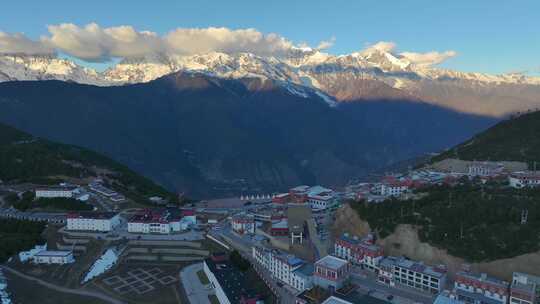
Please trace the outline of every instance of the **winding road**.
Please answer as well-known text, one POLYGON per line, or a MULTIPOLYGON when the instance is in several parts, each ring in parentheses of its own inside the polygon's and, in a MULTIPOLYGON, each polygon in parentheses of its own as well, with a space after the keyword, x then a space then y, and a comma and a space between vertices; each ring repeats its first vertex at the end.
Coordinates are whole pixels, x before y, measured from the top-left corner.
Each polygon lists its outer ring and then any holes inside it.
POLYGON ((11 273, 27 280, 33 281, 41 285, 59 292, 65 293, 96 298, 108 303, 115 304, 126 304, 126 303, 99 292, 83 290, 79 289, 72 289, 52 284, 31 276, 29 276, 7 266, 0 266, 4 271, 11 273))

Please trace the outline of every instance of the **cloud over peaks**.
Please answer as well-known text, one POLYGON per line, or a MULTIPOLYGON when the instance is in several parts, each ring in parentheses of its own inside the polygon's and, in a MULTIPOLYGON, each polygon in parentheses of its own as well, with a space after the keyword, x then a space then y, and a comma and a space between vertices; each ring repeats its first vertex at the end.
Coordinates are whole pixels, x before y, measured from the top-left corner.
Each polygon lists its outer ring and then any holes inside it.
POLYGON ((54 48, 50 47, 41 41, 34 41, 28 38, 24 35, 20 33, 10 34, 0 31, 0 53, 9 54, 17 54, 40 55, 50 55, 55 53, 54 48))
POLYGON ((72 24, 66 23, 58 25, 52 25, 47 28, 52 36, 44 38, 44 41, 55 48, 67 54, 84 60, 97 62, 110 60, 113 57, 127 58, 143 56, 150 53, 160 52, 165 50, 165 46, 162 39, 156 34, 151 32, 145 31, 140 32, 129 26, 122 26, 106 28, 102 28, 94 22, 82 27, 72 24))
POLYGON ((453 51, 449 51, 441 52, 432 51, 432 52, 423 53, 407 52, 403 52, 398 54, 405 58, 415 65, 420 66, 430 66, 435 65, 441 63, 446 60, 457 55, 457 52, 453 51))

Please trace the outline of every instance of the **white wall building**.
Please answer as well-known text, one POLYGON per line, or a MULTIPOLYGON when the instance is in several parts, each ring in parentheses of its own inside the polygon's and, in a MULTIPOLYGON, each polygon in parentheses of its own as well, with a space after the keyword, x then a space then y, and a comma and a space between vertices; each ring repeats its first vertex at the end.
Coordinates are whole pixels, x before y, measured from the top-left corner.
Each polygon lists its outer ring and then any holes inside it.
POLYGON ((239 234, 254 234, 256 226, 254 216, 248 214, 243 213, 239 214, 233 215, 231 222, 232 228, 232 230, 239 234))
POLYGON ((41 188, 35 189, 35 197, 38 198, 72 198, 74 195, 76 188, 74 187, 49 187, 47 188, 41 188))
POLYGON ((33 256, 33 263, 38 264, 66 264, 75 262, 72 251, 41 251, 33 256))
POLYGON ((402 183, 398 182, 393 182, 389 183, 384 183, 380 185, 380 194, 384 196, 392 196, 397 197, 401 195, 409 189, 408 186, 402 183))
POLYGON ((182 210, 174 208, 166 208, 164 209, 148 209, 131 217, 128 221, 128 232, 132 233, 153 234, 167 234, 184 231, 196 223, 196 217, 193 211, 189 210, 182 210))
POLYGON ((252 255, 259 265, 260 265, 269 271, 275 279, 280 281, 294 288, 299 291, 303 291, 312 287, 314 266, 292 255, 282 253, 277 250, 272 250, 258 246, 254 246, 252 249, 252 255))
POLYGON ((540 186, 540 173, 536 172, 514 172, 508 176, 509 184, 511 187, 519 189, 522 188, 529 187, 533 187, 540 186))
POLYGON ((526 273, 514 272, 510 289, 510 304, 531 304, 540 303, 540 277, 531 275, 526 273))
POLYGON ((120 224, 121 220, 118 214, 113 212, 80 212, 78 213, 71 213, 67 215, 67 224, 66 229, 72 231, 88 231, 105 232, 109 232, 113 230, 116 226, 120 224))

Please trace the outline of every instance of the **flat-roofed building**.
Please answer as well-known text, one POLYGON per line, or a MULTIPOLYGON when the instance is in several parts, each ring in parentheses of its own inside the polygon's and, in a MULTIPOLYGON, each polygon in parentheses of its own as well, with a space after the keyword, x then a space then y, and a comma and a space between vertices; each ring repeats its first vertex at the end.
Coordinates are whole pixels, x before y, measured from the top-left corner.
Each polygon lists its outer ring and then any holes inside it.
POLYGON ((73 256, 73 251, 53 251, 45 250, 38 253, 33 256, 33 263, 38 264, 66 264, 73 263, 75 260, 73 256))
POLYGON ((513 272, 512 282, 510 288, 510 304, 540 304, 540 277, 524 273, 518 272, 513 272))
POLYGON ((313 283, 320 286, 324 288, 331 288, 335 290, 340 288, 349 280, 351 269, 350 263, 346 260, 329 255, 328 255, 318 260, 315 264, 315 270, 314 274, 313 283))
POLYGON ((66 229, 72 231, 87 231, 108 232, 113 230, 120 222, 120 218, 118 214, 114 212, 72 212, 67 215, 67 224, 66 229))
POLYGON ((76 187, 66 186, 57 186, 53 187, 47 187, 39 188, 35 189, 35 197, 38 198, 72 198, 77 188, 76 187))
POLYGON ((444 289, 446 281, 447 275, 446 267, 440 266, 434 267, 425 265, 421 262, 413 261, 402 257, 394 260, 393 274, 393 278, 396 283, 434 294, 438 294, 444 289))
POLYGON ((508 178, 509 184, 511 187, 519 189, 529 187, 535 187, 540 186, 540 172, 529 171, 523 172, 515 172, 509 175, 508 178))
POLYGON ((454 283, 454 290, 459 300, 468 304, 506 304, 508 300, 508 291, 509 283, 490 276, 484 273, 479 274, 466 271, 461 271, 456 274, 456 277, 454 283))

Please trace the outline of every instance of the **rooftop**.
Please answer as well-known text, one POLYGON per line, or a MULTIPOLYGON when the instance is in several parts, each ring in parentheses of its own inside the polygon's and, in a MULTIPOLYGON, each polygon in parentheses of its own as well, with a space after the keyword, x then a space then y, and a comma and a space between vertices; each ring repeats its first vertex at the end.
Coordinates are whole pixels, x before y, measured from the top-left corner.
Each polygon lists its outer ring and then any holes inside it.
POLYGON ((333 269, 337 269, 349 263, 347 261, 330 255, 328 255, 318 260, 315 264, 318 265, 328 268, 333 269))
POLYGON ((499 287, 503 288, 507 288, 509 283, 494 277, 488 276, 484 273, 480 274, 478 273, 466 272, 462 271, 457 273, 457 277, 461 277, 466 278, 472 280, 489 283, 489 284, 496 285, 499 287))
POLYGON ((214 262, 211 258, 207 258, 205 261, 209 269, 214 275, 218 281, 230 302, 233 303, 240 303, 241 298, 244 297, 252 298, 257 297, 257 293, 253 290, 246 288, 246 287, 251 285, 247 281, 248 279, 245 273, 236 268, 231 262, 227 261, 214 262))
POLYGON ((424 264, 421 262, 413 261, 402 257, 402 258, 396 260, 396 266, 397 266, 428 275, 434 277, 439 278, 443 277, 446 273, 446 269, 428 266, 424 264))
POLYGON ((83 212, 85 211, 81 212, 72 212, 67 214, 67 218, 71 218, 92 219, 111 219, 117 215, 117 213, 115 212, 95 212, 89 211, 83 212))
POLYGON ((314 271, 314 265, 310 263, 306 263, 296 270, 295 271, 296 274, 307 277, 312 276, 314 271))
POLYGON ((157 208, 155 209, 146 209, 132 216, 129 220, 129 222, 136 223, 162 223, 166 224, 171 222, 180 220, 182 217, 182 210, 175 208, 157 208))
POLYGON ((63 257, 71 255, 73 253, 70 251, 53 251, 43 250, 45 251, 41 251, 35 255, 36 257, 45 256, 63 257))

